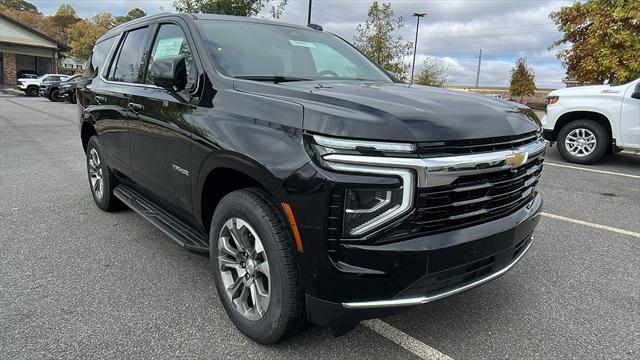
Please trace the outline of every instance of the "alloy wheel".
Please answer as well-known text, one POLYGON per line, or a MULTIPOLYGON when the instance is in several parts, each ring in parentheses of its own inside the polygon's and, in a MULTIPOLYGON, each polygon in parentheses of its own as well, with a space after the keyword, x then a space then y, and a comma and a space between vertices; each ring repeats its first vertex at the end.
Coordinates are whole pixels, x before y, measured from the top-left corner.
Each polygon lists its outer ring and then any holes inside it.
POLYGON ((266 252, 260 239, 251 225, 245 221, 238 218, 231 218, 225 222, 220 232, 218 242, 218 267, 226 294, 239 313, 246 318, 253 321, 261 319, 269 307, 271 287, 269 265, 266 252))
POLYGON ((578 128, 573 130, 566 136, 565 141, 565 146, 568 152, 572 155, 578 157, 584 157, 589 155, 593 153, 596 148, 597 142, 595 134, 589 130, 584 128, 578 128))
POLYGON ((102 199, 104 191, 103 176, 103 172, 99 155, 96 149, 92 148, 89 153, 89 158, 88 158, 91 187, 97 199, 102 199))

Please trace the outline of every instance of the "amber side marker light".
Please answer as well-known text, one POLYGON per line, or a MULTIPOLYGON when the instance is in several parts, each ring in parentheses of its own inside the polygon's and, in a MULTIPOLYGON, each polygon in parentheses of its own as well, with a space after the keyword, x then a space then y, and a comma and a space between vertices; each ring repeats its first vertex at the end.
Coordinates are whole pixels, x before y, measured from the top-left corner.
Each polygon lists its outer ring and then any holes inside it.
POLYGON ((290 224, 291 229, 293 233, 294 238, 298 252, 303 252, 303 247, 301 239, 295 219, 291 208, 289 204, 283 202, 281 204, 287 218, 290 224))

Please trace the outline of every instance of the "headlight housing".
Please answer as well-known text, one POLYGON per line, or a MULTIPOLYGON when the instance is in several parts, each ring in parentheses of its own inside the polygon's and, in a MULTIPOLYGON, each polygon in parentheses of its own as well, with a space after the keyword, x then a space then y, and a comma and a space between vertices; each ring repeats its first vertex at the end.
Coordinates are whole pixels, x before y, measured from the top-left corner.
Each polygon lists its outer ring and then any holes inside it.
POLYGON ((322 165, 334 171, 367 175, 392 176, 401 179, 401 186, 393 188, 349 188, 345 190, 345 195, 343 219, 343 236, 361 238, 374 231, 379 229, 406 214, 412 209, 416 184, 414 173, 412 169, 394 167, 394 163, 384 166, 365 165, 358 163, 358 159, 364 160, 367 156, 355 155, 350 157, 356 161, 335 161, 331 160, 332 155, 340 153, 346 154, 376 152, 388 152, 409 154, 415 151, 415 145, 406 143, 371 142, 359 140, 340 139, 314 135, 313 142, 322 148, 320 155, 322 165))

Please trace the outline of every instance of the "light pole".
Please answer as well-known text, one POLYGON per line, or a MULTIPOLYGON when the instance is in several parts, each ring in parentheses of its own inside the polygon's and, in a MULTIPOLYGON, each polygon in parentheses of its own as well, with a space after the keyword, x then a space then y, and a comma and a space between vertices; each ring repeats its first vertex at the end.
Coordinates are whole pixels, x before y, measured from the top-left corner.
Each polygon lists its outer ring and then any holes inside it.
POLYGON ((418 13, 416 12, 412 14, 412 16, 417 17, 416 36, 415 37, 414 50, 412 68, 410 84, 413 84, 415 66, 415 62, 417 49, 418 36, 420 19, 421 18, 427 15, 427 13, 418 13))

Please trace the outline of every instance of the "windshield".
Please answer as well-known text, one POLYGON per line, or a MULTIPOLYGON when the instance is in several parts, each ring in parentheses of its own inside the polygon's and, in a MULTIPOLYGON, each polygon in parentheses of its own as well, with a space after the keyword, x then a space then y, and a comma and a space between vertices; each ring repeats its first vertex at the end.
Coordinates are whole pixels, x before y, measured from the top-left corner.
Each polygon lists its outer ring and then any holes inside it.
POLYGON ((286 26, 232 21, 198 21, 198 26, 208 48, 209 53, 218 69, 228 76, 260 80, 278 77, 285 81, 306 80, 325 80, 334 79, 384 81, 391 82, 391 78, 364 56, 338 37, 322 32, 286 26))

